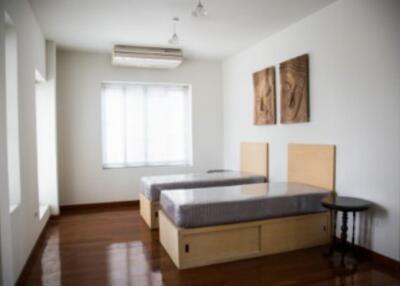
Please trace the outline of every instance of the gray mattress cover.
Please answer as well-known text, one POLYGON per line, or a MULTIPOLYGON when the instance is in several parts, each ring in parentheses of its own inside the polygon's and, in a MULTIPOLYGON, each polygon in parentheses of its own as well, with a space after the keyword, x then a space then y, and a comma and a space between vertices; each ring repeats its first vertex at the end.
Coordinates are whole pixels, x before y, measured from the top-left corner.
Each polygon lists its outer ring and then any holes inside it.
POLYGON ((166 191, 162 192, 160 201, 161 207, 164 212, 178 227, 189 228, 233 223, 296 215, 326 211, 321 204, 321 199, 325 196, 330 193, 330 191, 320 188, 298 183, 264 183, 260 184, 212 188, 166 191))
POLYGON ((187 189, 211 187, 223 186, 227 186, 247 184, 260 183, 267 182, 267 178, 264 176, 251 174, 247 173, 230 171, 231 172, 203 173, 182 174, 176 175, 142 177, 141 182, 140 190, 149 200, 158 201, 160 198, 160 194, 162 190, 187 189))

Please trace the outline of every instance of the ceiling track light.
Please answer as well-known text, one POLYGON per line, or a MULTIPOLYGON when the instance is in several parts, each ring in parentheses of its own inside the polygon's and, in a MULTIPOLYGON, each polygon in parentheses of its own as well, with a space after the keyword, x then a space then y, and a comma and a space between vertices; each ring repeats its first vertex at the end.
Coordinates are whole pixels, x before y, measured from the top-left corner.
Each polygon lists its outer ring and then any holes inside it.
POLYGON ((174 17, 172 20, 173 20, 173 34, 169 40, 169 44, 174 45, 179 45, 179 38, 176 31, 176 28, 179 21, 179 19, 178 17, 174 17))
POLYGON ((199 1, 195 9, 193 10, 192 15, 195 17, 206 17, 208 14, 208 12, 204 7, 201 1, 202 0, 199 0, 199 1))

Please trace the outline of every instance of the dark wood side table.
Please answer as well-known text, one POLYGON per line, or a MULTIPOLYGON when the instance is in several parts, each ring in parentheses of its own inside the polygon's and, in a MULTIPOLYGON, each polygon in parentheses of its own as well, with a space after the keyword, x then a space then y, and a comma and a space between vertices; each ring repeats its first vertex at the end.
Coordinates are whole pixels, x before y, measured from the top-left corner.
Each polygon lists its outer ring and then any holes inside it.
POLYGON ((352 197, 338 196, 335 193, 324 198, 321 202, 324 207, 330 210, 333 217, 333 223, 332 238, 330 247, 327 255, 330 256, 336 251, 341 252, 341 266, 344 266, 344 258, 346 253, 350 251, 355 259, 357 261, 357 257, 355 251, 355 226, 356 216, 357 212, 367 211, 373 204, 369 201, 352 197), (352 240, 351 241, 350 248, 347 242, 348 220, 348 214, 349 212, 353 214, 352 240), (338 210, 342 212, 341 234, 339 242, 336 237, 336 222, 338 210))

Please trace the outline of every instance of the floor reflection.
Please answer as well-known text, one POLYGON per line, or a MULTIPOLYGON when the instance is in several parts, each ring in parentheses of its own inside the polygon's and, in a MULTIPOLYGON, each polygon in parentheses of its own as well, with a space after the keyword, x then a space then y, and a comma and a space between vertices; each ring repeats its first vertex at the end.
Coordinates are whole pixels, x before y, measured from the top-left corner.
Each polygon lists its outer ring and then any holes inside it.
POLYGON ((48 239, 45 247, 42 253, 41 259, 41 263, 42 281, 42 286, 62 286, 61 279, 61 274, 62 276, 61 268, 60 245, 59 232, 56 228, 48 239))
POLYGON ((154 268, 154 261, 150 259, 147 254, 148 252, 142 241, 133 241, 124 243, 123 242, 111 244, 107 249, 106 254, 107 252, 108 271, 109 275, 108 280, 110 285, 133 285, 139 276, 142 284, 149 285, 161 285, 161 274, 159 270, 154 268))
POLYGON ((137 208, 118 211, 68 214, 61 216, 58 220, 52 221, 46 231, 45 238, 35 258, 26 282, 20 285, 41 285, 46 286, 71 285, 75 286, 84 285, 92 286, 113 285, 121 286, 128 285, 156 286, 161 285, 173 286, 178 285, 238 285, 242 286, 257 285, 350 285, 354 286, 375 285, 400 285, 399 281, 390 273, 367 262, 362 262, 356 272, 340 273, 323 256, 324 247, 304 250, 260 258, 179 271, 160 245, 157 231, 150 231, 141 219, 137 208))

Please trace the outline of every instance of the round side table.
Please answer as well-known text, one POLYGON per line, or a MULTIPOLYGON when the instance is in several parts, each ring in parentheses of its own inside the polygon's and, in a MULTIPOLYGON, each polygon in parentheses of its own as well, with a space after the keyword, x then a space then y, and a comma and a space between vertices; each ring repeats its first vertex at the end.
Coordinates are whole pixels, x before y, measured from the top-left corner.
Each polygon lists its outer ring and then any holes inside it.
POLYGON ((357 261, 357 257, 355 251, 355 229, 356 213, 368 210, 373 204, 369 201, 352 197, 339 196, 332 194, 322 199, 321 204, 326 208, 330 210, 333 217, 333 227, 331 244, 327 255, 330 256, 336 251, 341 252, 341 266, 344 266, 344 258, 346 253, 350 251, 355 259, 357 261), (347 242, 348 220, 348 212, 352 213, 353 221, 352 233, 352 237, 350 247, 347 242), (336 223, 337 215, 338 211, 342 212, 341 235, 339 241, 337 241, 336 234, 336 223))

